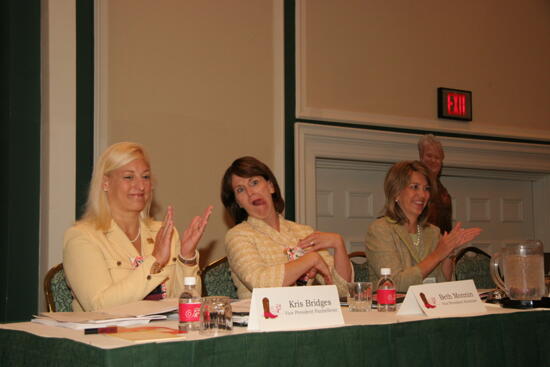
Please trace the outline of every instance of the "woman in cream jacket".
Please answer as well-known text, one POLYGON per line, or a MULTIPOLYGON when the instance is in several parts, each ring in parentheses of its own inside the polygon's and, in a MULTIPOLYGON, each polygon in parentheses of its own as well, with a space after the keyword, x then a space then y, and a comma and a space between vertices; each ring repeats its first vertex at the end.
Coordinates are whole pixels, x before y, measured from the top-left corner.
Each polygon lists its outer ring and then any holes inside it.
POLYGON ((86 209, 82 219, 66 231, 64 243, 63 263, 66 276, 74 296, 73 311, 92 311, 146 299, 160 299, 166 297, 178 297, 183 287, 183 277, 196 276, 199 289, 197 245, 205 229, 213 207, 208 207, 204 215, 195 217, 180 239, 173 222, 174 210, 169 206, 163 222, 156 222, 149 215, 153 192, 149 159, 143 147, 135 143, 123 142, 112 145, 101 156, 94 169, 86 209))

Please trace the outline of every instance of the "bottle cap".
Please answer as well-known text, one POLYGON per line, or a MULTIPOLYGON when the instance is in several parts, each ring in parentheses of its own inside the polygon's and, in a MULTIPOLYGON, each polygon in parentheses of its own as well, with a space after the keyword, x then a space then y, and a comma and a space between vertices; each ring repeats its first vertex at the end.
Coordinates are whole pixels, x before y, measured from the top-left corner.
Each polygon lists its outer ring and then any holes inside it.
POLYGON ((184 277, 184 285, 196 285, 196 278, 194 277, 184 277))
POLYGON ((381 275, 390 275, 391 273, 391 268, 381 268, 380 271, 381 275))

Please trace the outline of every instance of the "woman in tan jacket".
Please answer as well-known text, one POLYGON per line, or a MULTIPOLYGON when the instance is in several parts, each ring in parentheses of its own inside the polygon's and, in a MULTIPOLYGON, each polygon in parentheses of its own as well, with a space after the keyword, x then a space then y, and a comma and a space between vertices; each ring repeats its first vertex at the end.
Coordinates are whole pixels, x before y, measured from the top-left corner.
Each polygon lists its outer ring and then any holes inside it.
POLYGON ((406 292, 410 285, 420 284, 427 278, 438 282, 452 280, 453 269, 452 255, 455 249, 472 240, 480 234, 481 229, 477 228, 464 229, 459 222, 449 233, 440 234, 439 228, 427 223, 430 199, 434 196, 434 183, 427 167, 419 161, 403 161, 393 165, 387 173, 384 184, 386 200, 383 217, 376 220, 369 227, 366 237, 366 250, 369 269, 369 278, 375 285, 380 276, 380 268, 391 268, 392 276, 396 284, 397 291, 406 292))

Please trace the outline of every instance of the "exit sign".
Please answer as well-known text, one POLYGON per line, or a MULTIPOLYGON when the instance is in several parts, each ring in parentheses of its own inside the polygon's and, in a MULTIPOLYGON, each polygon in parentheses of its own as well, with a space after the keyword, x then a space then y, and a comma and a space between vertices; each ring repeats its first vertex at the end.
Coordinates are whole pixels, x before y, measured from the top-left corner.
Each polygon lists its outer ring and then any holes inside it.
POLYGON ((472 120, 472 95, 471 91, 443 88, 438 88, 438 118, 452 119, 470 121, 472 120))

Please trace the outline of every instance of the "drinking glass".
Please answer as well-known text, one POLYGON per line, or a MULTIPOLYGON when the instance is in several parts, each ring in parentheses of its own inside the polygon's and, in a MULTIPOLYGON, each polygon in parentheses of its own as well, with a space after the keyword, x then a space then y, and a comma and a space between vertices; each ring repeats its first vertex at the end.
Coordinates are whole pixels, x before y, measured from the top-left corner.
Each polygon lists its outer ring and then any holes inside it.
POLYGON ((348 307, 349 311, 354 312, 363 312, 370 311, 372 303, 372 282, 349 282, 348 285, 349 295, 347 299, 348 301, 348 307))
POLYGON ((201 326, 200 333, 205 335, 214 336, 231 332, 233 327, 232 316, 232 309, 229 297, 221 296, 211 296, 202 298, 202 303, 200 311, 200 318, 201 326))

